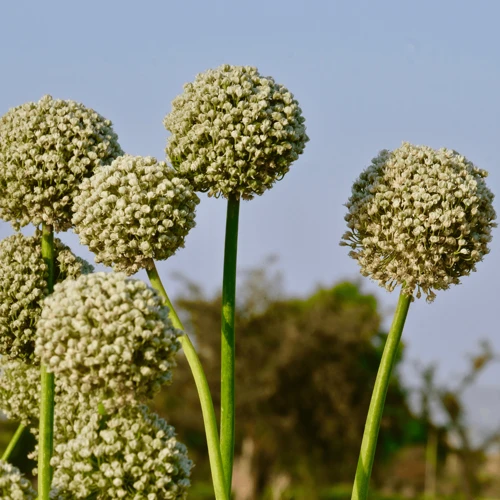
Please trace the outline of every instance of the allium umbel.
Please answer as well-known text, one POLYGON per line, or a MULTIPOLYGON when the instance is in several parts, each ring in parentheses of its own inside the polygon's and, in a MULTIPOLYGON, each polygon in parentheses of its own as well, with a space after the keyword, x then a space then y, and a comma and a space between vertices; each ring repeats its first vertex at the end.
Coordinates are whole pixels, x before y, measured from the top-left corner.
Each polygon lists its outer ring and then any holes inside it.
POLYGON ((349 230, 344 234, 342 244, 352 248, 350 255, 359 262, 363 276, 369 276, 390 291, 400 284, 406 294, 412 295, 417 288, 417 298, 424 292, 429 302, 435 298, 434 290, 445 290, 452 284, 458 284, 462 276, 468 275, 489 251, 488 245, 496 216, 492 203, 493 195, 484 182, 488 173, 474 166, 471 162, 455 151, 445 148, 437 150, 424 146, 415 146, 404 142, 401 147, 392 152, 382 151, 354 183, 351 196, 347 204, 348 213, 345 217, 349 230))
POLYGON ((64 231, 71 227, 73 197, 78 193, 78 186, 84 178, 90 176, 96 167, 109 164, 116 157, 123 154, 110 122, 94 111, 74 101, 55 99, 45 95, 38 103, 29 102, 10 110, 0 119, 0 211, 0 219, 10 221, 15 229, 30 224, 38 225, 42 222, 54 227, 55 231, 64 231))
POLYGON ((147 268, 153 260, 163 260, 174 254, 178 248, 183 247, 185 238, 191 228, 195 226, 195 209, 199 200, 186 179, 179 178, 174 170, 164 162, 158 162, 154 157, 137 157, 126 155, 116 159, 111 165, 99 168, 93 176, 82 183, 80 195, 75 198, 73 224, 82 244, 87 245, 92 252, 96 254, 96 262, 100 262, 131 275, 143 268, 147 268))
MULTIPOLYGON (((34 348, 36 324, 41 313, 42 301, 48 294, 47 282, 48 270, 41 254, 41 235, 39 231, 33 237, 27 237, 19 233, 4 239, 0 241, 0 355, 4 355, 31 360, 34 348)), ((74 278, 83 273, 93 272, 92 266, 72 253, 70 249, 59 240, 55 238, 55 281, 60 282, 67 278, 74 278)))
POLYGON ((254 67, 223 65, 214 70, 209 70, 196 76, 195 81, 184 86, 184 92, 172 102, 172 111, 165 117, 164 124, 171 135, 168 139, 166 151, 173 165, 180 174, 191 180, 197 191, 208 191, 209 195, 250 199, 256 195, 260 195, 288 172, 290 165, 303 151, 308 138, 301 109, 291 93, 282 85, 276 83, 273 78, 261 76, 254 67))
POLYGON ((42 314, 37 327, 36 353, 51 372, 68 381, 69 386, 78 386, 82 393, 99 393, 112 404, 120 405, 152 397, 162 385, 171 381, 171 369, 175 366, 175 355, 180 347, 177 337, 181 333, 173 327, 168 315, 168 310, 157 293, 140 280, 127 279, 124 273, 95 273, 72 280, 68 280, 54 287, 54 293, 45 300, 42 314))

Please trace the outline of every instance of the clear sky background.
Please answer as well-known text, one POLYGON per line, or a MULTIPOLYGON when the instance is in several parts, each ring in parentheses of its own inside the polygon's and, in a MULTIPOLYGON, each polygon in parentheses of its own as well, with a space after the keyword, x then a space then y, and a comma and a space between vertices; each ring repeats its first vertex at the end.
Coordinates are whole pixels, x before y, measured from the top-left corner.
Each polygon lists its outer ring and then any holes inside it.
MULTIPOLYGON (((23 102, 38 100, 43 94, 80 101, 112 120, 124 150, 130 154, 151 155, 163 159, 167 133, 161 123, 173 99, 198 73, 221 64, 252 65, 289 88, 301 104, 310 140, 301 158, 293 165, 289 174, 261 197, 241 206, 239 268, 257 267, 269 254, 278 254, 287 293, 298 295, 310 293, 319 285, 329 286, 341 279, 358 279, 358 268, 338 242, 345 229, 343 217, 352 182, 380 149, 396 149, 402 141, 456 149, 489 173, 489 188, 497 194, 496 209, 500 215, 500 29, 500 1, 427 0, 411 1, 258 0, 96 1, 75 2, 6 0, 0 7, 0 114, 23 102)), ((463 284, 440 294, 432 305, 419 300, 411 307, 404 335, 408 348, 405 375, 414 380, 410 360, 440 361, 442 378, 451 380, 465 368, 466 352, 474 350, 479 339, 487 337, 500 350, 499 320, 500 300, 500 236, 496 230, 490 253, 474 275, 463 279, 463 284)), ((188 237, 186 247, 159 268, 168 285, 172 273, 177 271, 202 284, 208 292, 216 292, 221 282, 225 212, 225 201, 203 197, 197 213, 197 226, 188 237)), ((390 294, 363 278, 364 289, 376 293, 389 318, 397 299, 397 293, 390 294)), ((491 367, 481 378, 482 385, 498 385, 500 369, 491 367)), ((70 233, 62 237, 83 257, 92 258, 70 233)), ((10 225, 0 222, 0 237, 11 233, 10 225)), ((180 284, 174 282, 169 287, 174 296, 180 284)), ((500 390, 492 394, 500 402, 500 390)))

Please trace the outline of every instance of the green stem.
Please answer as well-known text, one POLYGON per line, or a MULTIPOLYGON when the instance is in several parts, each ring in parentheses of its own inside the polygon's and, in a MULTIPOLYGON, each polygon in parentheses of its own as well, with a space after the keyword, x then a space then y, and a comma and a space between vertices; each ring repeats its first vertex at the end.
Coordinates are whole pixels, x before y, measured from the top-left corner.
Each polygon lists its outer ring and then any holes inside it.
POLYGON ((100 416, 105 417, 107 416, 107 413, 102 402, 98 403, 98 412, 100 416))
POLYGON ((175 310, 164 287, 155 265, 154 261, 151 261, 152 268, 147 270, 147 274, 154 289, 155 289, 159 292, 169 309, 169 317, 172 322, 174 327, 181 330, 184 330, 184 327, 175 310))
POLYGON ((8 445, 1 458, 1 460, 7 462, 21 437, 26 427, 25 425, 21 423, 18 427, 15 433, 11 439, 8 445))
POLYGON ((401 337, 411 300, 411 296, 404 295, 401 291, 390 330, 386 342, 376 379, 372 395, 364 431, 351 500, 366 500, 368 496, 369 484, 375 455, 377 440, 387 392, 401 337))
MULTIPOLYGON (((49 500, 49 495, 51 486, 52 474, 50 463, 53 450, 54 399, 54 375, 47 372, 47 367, 42 363, 41 370, 41 392, 40 411, 39 434, 38 478, 40 500, 49 500)), ((52 227, 43 224, 42 231, 42 256, 48 268, 47 286, 49 294, 53 293, 54 279, 54 237, 52 227)))
POLYGON ((222 293, 221 342, 221 447, 221 452, 226 480, 228 495, 231 491, 235 435, 235 316, 236 282, 237 252, 239 212, 239 199, 229 197, 227 210, 222 293))
MULTIPOLYGON (((224 474, 220 450, 217 423, 210 390, 201 362, 191 341, 186 332, 178 338, 182 347, 194 378, 200 401, 205 429, 206 437, 215 495, 217 500, 228 500, 229 498, 225 487, 224 474)), ((154 262, 152 262, 152 269, 147 270, 150 281, 153 287, 159 292, 170 311, 169 316, 175 328, 185 330, 168 296, 160 278, 154 262)))

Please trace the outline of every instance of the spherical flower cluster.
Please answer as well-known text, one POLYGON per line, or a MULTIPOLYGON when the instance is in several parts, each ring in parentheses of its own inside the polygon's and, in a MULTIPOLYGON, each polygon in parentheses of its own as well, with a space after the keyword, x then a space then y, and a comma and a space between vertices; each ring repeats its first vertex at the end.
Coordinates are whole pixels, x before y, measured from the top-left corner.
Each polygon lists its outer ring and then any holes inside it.
MULTIPOLYGON (((41 313, 41 303, 48 294, 47 282, 48 270, 41 253, 41 233, 37 231, 33 237, 27 237, 19 233, 0 241, 0 355, 6 355, 13 358, 18 357, 28 360, 32 359, 36 329, 36 324, 41 313)), ((93 272, 92 266, 72 253, 70 249, 59 240, 55 238, 55 278, 58 283, 68 278, 74 278, 83 273, 93 272)))
POLYGON ((195 209, 199 201, 187 180, 177 177, 175 171, 163 162, 158 162, 154 157, 136 157, 127 155, 118 158, 110 165, 98 169, 92 177, 81 184, 81 194, 75 198, 73 224, 82 244, 87 245, 92 252, 96 254, 96 260, 130 275, 142 268, 148 268, 154 259, 163 260, 174 254, 179 247, 183 247, 186 235, 194 225, 195 209))
POLYGON ((0 356, 0 411, 6 415, 9 419, 22 422, 24 425, 29 426, 38 418, 39 411, 40 389, 40 370, 39 366, 29 365, 19 360, 10 360, 4 356, 0 356))
POLYGON ((224 65, 196 76, 195 82, 184 85, 184 92, 172 102, 173 110, 165 117, 164 125, 171 134, 168 140, 166 151, 172 163, 179 173, 191 180, 197 191, 208 191, 209 195, 250 199, 256 195, 260 195, 288 172, 290 165, 303 151, 308 140, 301 109, 291 93, 282 85, 275 83, 274 78, 261 76, 256 68, 224 65))
POLYGON ((16 229, 31 223, 37 226, 43 222, 54 227, 55 231, 64 231, 71 227, 72 206, 73 198, 78 192, 78 186, 84 177, 88 177, 96 167, 108 164, 122 153, 117 136, 111 128, 111 123, 93 110, 73 101, 54 99, 45 95, 38 103, 30 102, 9 110, 0 120, 0 218, 11 222, 16 229))
POLYGON ((54 293, 45 300, 42 314, 37 326, 36 353, 51 371, 67 381, 68 386, 78 385, 82 393, 99 392, 102 398, 119 406, 146 397, 152 397, 159 389, 162 384, 170 382, 172 369, 175 364, 175 355, 180 347, 177 337, 181 332, 173 327, 168 315, 168 310, 157 293, 140 280, 127 279, 124 273, 95 273, 81 276, 75 280, 68 280, 54 287, 54 293))
POLYGON ((35 500, 37 497, 37 493, 32 487, 30 481, 23 476, 19 469, 8 463, 0 459, 0 498, 7 500, 35 500))
POLYGON ((405 293, 411 295, 417 288, 417 298, 424 292, 427 296, 427 301, 432 301, 435 296, 434 290, 442 290, 460 282, 460 277, 468 275, 489 251, 488 244, 491 240, 491 231, 496 215, 492 205, 493 195, 483 180, 488 175, 455 151, 447 149, 435 150, 429 147, 403 143, 401 147, 392 152, 382 151, 353 185, 352 194, 347 204, 348 212, 346 219, 349 231, 344 234, 342 244, 352 247, 350 255, 358 261, 363 275, 370 277, 389 290, 393 290, 400 283, 405 293))
POLYGON ((63 500, 68 499, 88 498, 105 499, 112 498, 159 499, 185 499, 190 485, 189 477, 192 464, 188 457, 186 447, 175 439, 175 430, 145 406, 122 407, 117 413, 104 416, 95 411, 80 413, 74 424, 75 436, 56 445, 51 464, 54 468, 53 491, 54 497, 63 500))

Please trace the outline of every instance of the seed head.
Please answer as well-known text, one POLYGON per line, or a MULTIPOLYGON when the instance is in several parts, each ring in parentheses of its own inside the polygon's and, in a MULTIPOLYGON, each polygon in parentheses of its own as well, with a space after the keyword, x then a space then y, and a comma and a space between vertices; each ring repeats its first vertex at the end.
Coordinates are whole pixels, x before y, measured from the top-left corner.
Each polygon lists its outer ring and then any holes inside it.
MULTIPOLYGON (((0 356, 0 411, 6 415, 8 419, 21 422, 32 430, 34 435, 38 438, 38 421, 40 409, 40 395, 41 389, 39 364, 28 364, 20 360, 10 360, 4 356, 0 356)), ((69 386, 66 379, 60 378, 55 378, 55 401, 54 436, 55 442, 63 438, 67 439, 74 434, 73 423, 76 415, 83 409, 91 408, 96 409, 101 401, 96 396, 81 393, 79 386, 69 386)), ((36 452, 34 456, 36 460, 36 452)))

